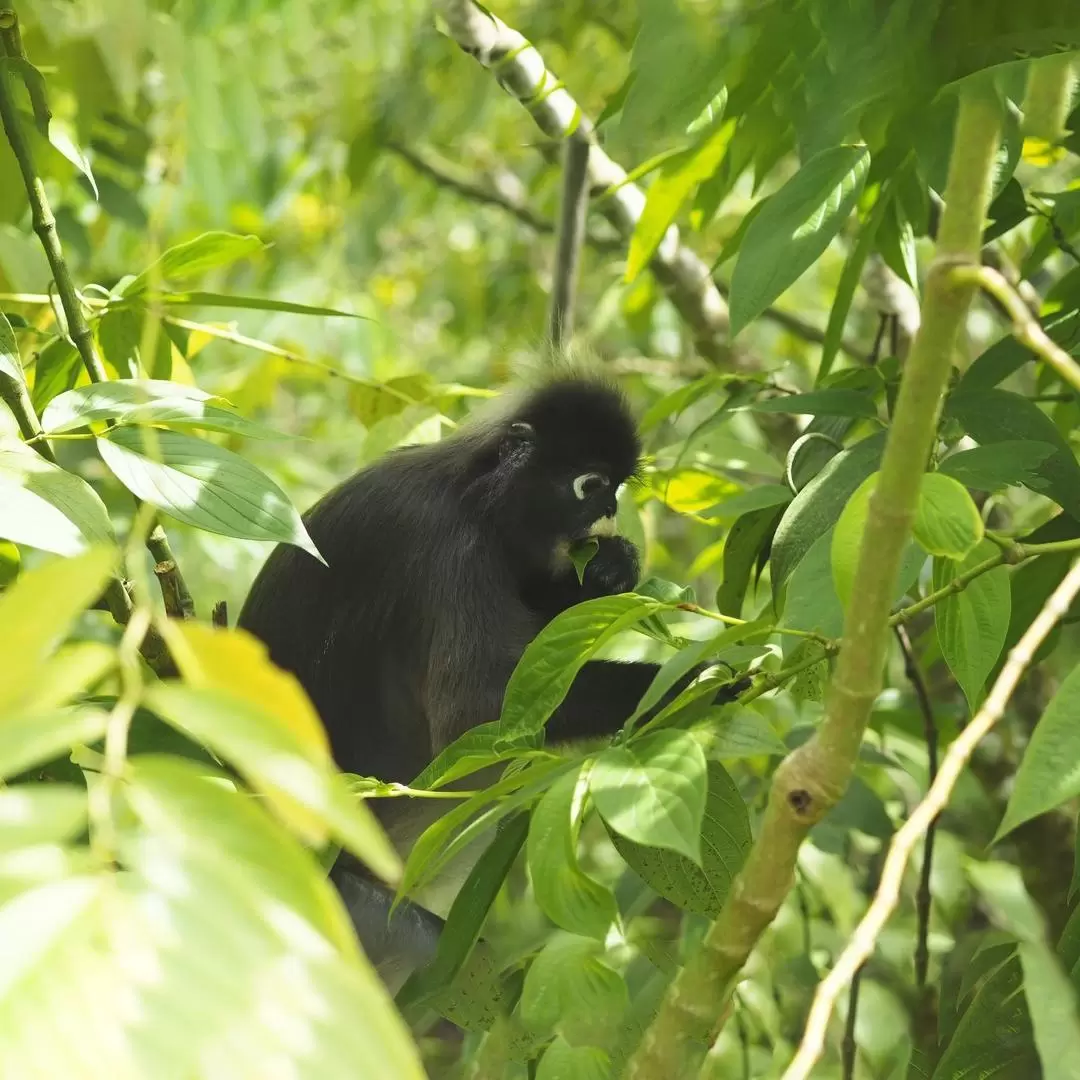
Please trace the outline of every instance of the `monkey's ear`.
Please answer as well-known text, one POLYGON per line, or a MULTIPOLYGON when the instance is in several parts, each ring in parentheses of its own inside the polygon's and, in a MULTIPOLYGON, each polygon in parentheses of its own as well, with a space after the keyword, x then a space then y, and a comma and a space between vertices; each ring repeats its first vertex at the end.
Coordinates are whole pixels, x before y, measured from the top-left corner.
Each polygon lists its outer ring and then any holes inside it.
POLYGON ((523 421, 516 421, 509 426, 500 444, 500 461, 525 453, 535 443, 535 430, 531 424, 523 421))

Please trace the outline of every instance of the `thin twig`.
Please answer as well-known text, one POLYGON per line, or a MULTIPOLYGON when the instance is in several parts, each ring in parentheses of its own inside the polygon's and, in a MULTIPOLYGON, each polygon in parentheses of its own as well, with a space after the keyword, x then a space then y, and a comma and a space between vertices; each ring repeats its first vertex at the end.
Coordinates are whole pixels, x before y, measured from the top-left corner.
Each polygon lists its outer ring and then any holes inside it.
POLYGON ((1067 611, 1080 589, 1080 560, 1076 561, 1013 649, 982 708, 951 745, 925 798, 895 835, 884 865, 881 882, 870 906, 832 970, 818 986, 799 1050, 781 1080, 807 1080, 822 1051, 827 1027, 838 996, 861 965, 872 955, 880 934, 899 901, 906 866, 914 848, 949 802, 954 786, 980 741, 1001 717, 1019 681, 1042 642, 1067 611))
POLYGON ((849 994, 848 1011, 845 1027, 845 1032, 842 1044, 842 1074, 843 1080, 854 1080, 854 1072, 857 1053, 856 1028, 858 1009, 859 992, 864 968, 860 967, 853 976, 849 994))
POLYGON ((552 345, 558 351, 563 350, 573 334, 574 324, 575 299, 582 246, 585 233, 589 194, 588 167, 590 144, 587 138, 579 138, 573 135, 566 140, 563 186, 557 249, 553 277, 549 330, 552 345))
POLYGON ((1067 383, 1080 391, 1080 365, 1062 348, 1049 337, 1022 299, 1001 273, 988 266, 956 267, 950 274, 957 283, 967 283, 977 285, 993 296, 1003 306, 1012 322, 1012 333, 1016 339, 1044 360, 1067 383))
MULTIPOLYGON (((927 684, 918 665, 909 635, 904 625, 897 625, 894 630, 904 658, 906 676, 916 694, 923 720, 928 762, 928 784, 932 785, 938 774, 938 731, 927 684)), ((917 986, 925 986, 929 957, 928 943, 930 914, 932 906, 931 875, 936 827, 936 820, 927 830, 924 845, 922 866, 916 900, 917 932, 914 962, 917 986)))

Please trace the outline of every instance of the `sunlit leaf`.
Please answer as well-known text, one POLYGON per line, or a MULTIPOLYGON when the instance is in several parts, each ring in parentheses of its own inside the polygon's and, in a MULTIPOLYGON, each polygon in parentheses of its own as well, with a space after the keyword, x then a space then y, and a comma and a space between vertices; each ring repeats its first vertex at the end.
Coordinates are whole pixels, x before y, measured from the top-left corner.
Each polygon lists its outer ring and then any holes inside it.
POLYGON ((87 792, 73 785, 53 784, 20 784, 0 790, 0 850, 8 850, 46 842, 66 841, 78 836, 85 826, 87 814, 87 792))
POLYGON ((124 299, 130 299, 165 281, 179 280, 196 276, 210 269, 229 264, 263 250, 264 244, 258 237, 219 232, 206 232, 190 241, 179 244, 167 250, 147 269, 127 283, 121 294, 124 299))
POLYGON ((927 473, 922 476, 915 518, 912 527, 914 536, 930 554, 953 559, 963 559, 983 538, 985 529, 979 511, 967 490, 960 482, 941 473, 927 473))

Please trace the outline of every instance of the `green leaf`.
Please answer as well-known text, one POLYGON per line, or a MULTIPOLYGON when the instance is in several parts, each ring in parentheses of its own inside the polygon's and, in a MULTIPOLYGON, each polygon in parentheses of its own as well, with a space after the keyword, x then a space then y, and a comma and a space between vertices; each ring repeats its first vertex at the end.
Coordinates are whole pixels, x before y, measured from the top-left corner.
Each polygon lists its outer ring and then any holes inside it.
POLYGON ((788 749, 772 728, 766 718, 750 707, 736 705, 713 710, 707 713, 693 733, 704 743, 703 747, 708 758, 722 761, 761 756, 785 756, 788 749))
POLYGON ((877 418, 877 410, 872 399, 867 395, 851 389, 829 389, 774 397, 754 403, 747 407, 755 412, 780 413, 798 415, 822 415, 873 418, 877 418))
POLYGON ((748 511, 738 518, 729 531, 724 543, 723 568, 723 578, 716 595, 717 608, 722 613, 736 618, 741 617, 743 604, 753 570, 773 536, 782 515, 789 504, 785 501, 782 505, 748 511))
POLYGON ((201 439, 177 432, 118 427, 96 441, 102 457, 113 473, 135 495, 184 523, 209 532, 246 539, 269 540, 292 543, 323 561, 293 505, 275 483, 239 455, 201 439))
POLYGON ((53 783, 49 784, 21 784, 0 790, 0 852, 43 843, 68 841, 80 835, 85 827, 87 815, 87 794, 85 790, 71 785, 53 783))
POLYGON ((575 817, 576 795, 581 773, 576 769, 562 775, 551 785, 534 810, 530 824, 527 842, 527 859, 537 905, 555 924, 573 933, 603 941, 618 914, 613 893, 580 871, 576 855, 577 825, 575 817))
POLYGON ((599 551, 599 542, 591 537, 571 545, 569 556, 574 567, 579 583, 583 583, 585 569, 599 551))
POLYGON ((31 398, 35 411, 41 414, 51 399, 60 393, 74 386, 82 370, 80 357, 76 349, 66 338, 58 337, 47 343, 40 351, 34 366, 34 380, 31 392, 31 398))
POLYGON ((66 635, 77 617, 100 595, 115 564, 116 553, 109 549, 95 549, 73 558, 52 560, 37 568, 24 572, 0 597, 0 652, 4 662, 0 670, 0 714, 33 692, 42 664, 66 635))
POLYGON ((505 821, 488 847, 472 869, 454 900, 446 921, 446 926, 439 939, 434 960, 425 969, 412 973, 395 998, 399 1009, 421 1003, 448 987, 463 966, 476 943, 483 923, 526 838, 529 818, 526 813, 518 813, 505 821))
POLYGON ((1029 485, 1055 501, 1074 517, 1080 517, 1080 465, 1070 447, 1053 422, 1036 404, 1017 394, 995 389, 981 390, 963 390, 953 393, 946 402, 946 413, 957 419, 968 433, 981 445, 1017 441, 1048 444, 1054 447, 1054 453, 1045 459, 1035 471, 1041 482, 1039 486, 1029 485))
POLYGON ((953 559, 963 559, 984 537, 984 524, 975 503, 964 486, 956 480, 940 473, 925 473, 922 478, 913 529, 914 536, 930 554, 953 559))
POLYGON ((559 1034, 546 1049, 537 1067, 535 1080, 611 1080, 611 1066, 609 1056, 602 1048, 589 1045, 573 1046, 559 1034))
POLYGON ((1076 666, 1064 679, 1036 726, 1020 763, 1004 817, 994 840, 999 840, 1023 823, 1058 806, 1080 793, 1080 728, 1076 721, 1080 708, 1080 666, 1076 666))
POLYGON ((938 472, 950 476, 968 488, 994 493, 1015 485, 1022 485, 1039 492, 1045 483, 1039 475, 1039 467, 1057 452, 1057 447, 1044 442, 1006 441, 995 445, 979 446, 950 455, 939 464, 938 472))
POLYGON ((566 695, 578 671, 595 652, 616 634, 649 616, 670 608, 670 604, 634 594, 624 594, 587 601, 565 611, 552 620, 528 646, 510 678, 505 694, 500 722, 502 734, 512 736, 539 730, 566 695))
POLYGON ((123 299, 130 299, 165 281, 184 279, 198 275, 210 269, 226 265, 262 250, 265 245, 257 236, 211 231, 168 249, 147 269, 127 283, 120 294, 123 299))
POLYGON ((222 691, 189 687, 174 683, 163 683, 150 687, 144 698, 146 705, 177 730, 213 750, 219 757, 232 763, 254 788, 263 792, 286 821, 315 845, 325 842, 327 832, 337 838, 381 876, 393 881, 401 870, 398 859, 370 810, 352 795, 347 784, 323 750, 306 739, 271 711, 257 708, 251 702, 222 691))
POLYGON ((747 810, 734 782, 720 764, 710 761, 707 766, 708 786, 701 831, 701 864, 676 852, 637 844, 609 830, 612 842, 630 867, 655 891, 682 909, 711 918, 718 914, 749 851, 752 838, 747 810))
POLYGON ((93 743, 104 735, 108 714, 100 710, 81 708, 61 710, 46 714, 36 713, 18 713, 0 717, 0 779, 17 776, 68 751, 77 743, 93 743))
MULTIPOLYGON (((981 575, 972 580, 963 591, 946 597, 935 606, 935 622, 939 644, 947 664, 963 690, 972 713, 977 709, 986 679, 995 666, 1002 649, 1009 626, 1011 596, 1007 569, 1002 566, 981 575)), ((956 577, 996 553, 997 549, 991 542, 983 540, 963 561, 935 558, 933 565, 933 589, 944 588, 956 577)))
POLYGON ((878 433, 837 454, 821 470, 795 497, 786 509, 773 538, 770 557, 773 588, 778 591, 816 540, 836 524, 844 507, 862 482, 878 469, 885 442, 885 433, 878 433))
POLYGON ((20 385, 25 386, 22 364, 15 335, 10 323, 6 316, 0 311, 0 376, 5 376, 20 385))
POLYGON ((818 259, 844 224, 856 204, 869 167, 870 154, 865 146, 838 146, 822 151, 809 160, 766 204, 747 229, 732 278, 730 297, 731 332, 733 337, 762 312, 818 259))
POLYGON ((93 545, 110 545, 116 541, 107 510, 96 492, 81 478, 48 461, 24 444, 0 438, 0 536, 17 543, 66 556, 76 555, 93 545))
POLYGON ((275 311, 321 317, 338 317, 364 319, 369 317, 360 314, 327 307, 307 305, 291 301, 204 291, 186 291, 182 292, 148 293, 138 299, 150 303, 159 303, 169 306, 196 306, 275 311))
POLYGON ((117 418, 134 408, 158 401, 188 400, 194 402, 207 402, 217 400, 212 395, 192 386, 157 379, 117 379, 99 383, 94 383, 64 392, 51 400, 41 417, 42 427, 49 434, 65 433, 87 426, 94 421, 117 418))
POLYGON ((842 607, 846 609, 849 603, 856 573, 862 540, 869 510, 869 501, 878 481, 880 473, 875 472, 860 484, 845 505, 833 531, 830 552, 833 584, 842 607))
POLYGON ((501 761, 528 755, 539 747, 542 740, 535 734, 523 736, 517 739, 508 739, 500 733, 499 721, 490 721, 471 728, 438 754, 434 760, 411 782, 410 787, 421 789, 438 789, 464 776, 501 761))
POLYGON ((627 282, 632 282, 651 259, 677 215, 698 185, 712 175, 722 160, 735 129, 735 120, 721 124, 707 134, 696 147, 683 152, 666 162, 648 189, 645 205, 635 227, 630 243, 625 276, 627 282))
POLYGON ((536 956, 526 973, 520 1003, 521 1018, 525 1025, 538 1033, 563 1035, 569 1042, 576 1044, 603 1039, 606 1030, 615 1024, 628 1005, 627 989, 623 977, 605 962, 602 944, 591 938, 557 933, 536 956))
POLYGON ((589 774, 589 787, 597 809, 610 829, 639 844, 670 849, 700 863, 700 833, 707 792, 706 759, 698 743, 689 733, 661 730, 604 751, 597 757, 589 774))

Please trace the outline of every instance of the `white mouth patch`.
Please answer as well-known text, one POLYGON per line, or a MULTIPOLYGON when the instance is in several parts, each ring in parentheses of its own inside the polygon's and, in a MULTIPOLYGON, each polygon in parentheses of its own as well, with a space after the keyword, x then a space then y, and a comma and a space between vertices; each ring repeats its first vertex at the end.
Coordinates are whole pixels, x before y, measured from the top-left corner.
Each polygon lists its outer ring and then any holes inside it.
POLYGON ((605 516, 595 521, 589 528, 588 535, 592 537, 612 537, 617 535, 617 527, 615 518, 612 516, 605 516))

